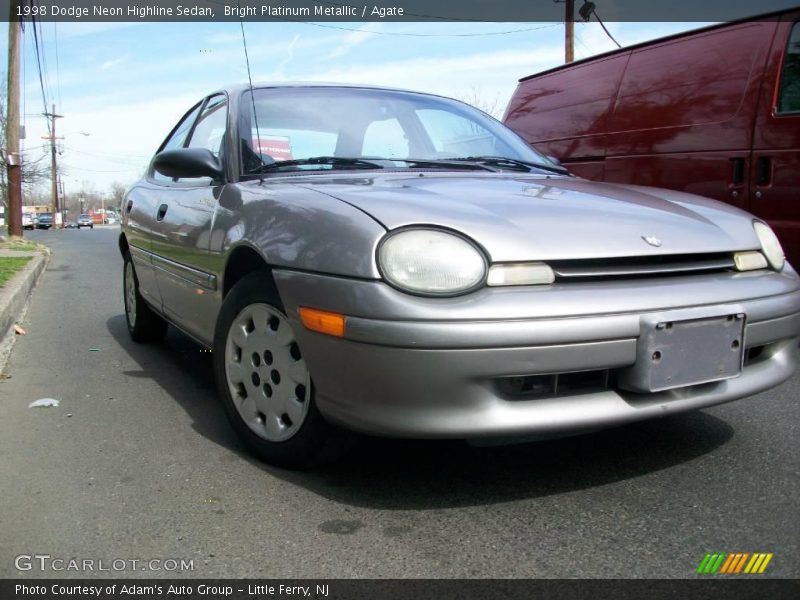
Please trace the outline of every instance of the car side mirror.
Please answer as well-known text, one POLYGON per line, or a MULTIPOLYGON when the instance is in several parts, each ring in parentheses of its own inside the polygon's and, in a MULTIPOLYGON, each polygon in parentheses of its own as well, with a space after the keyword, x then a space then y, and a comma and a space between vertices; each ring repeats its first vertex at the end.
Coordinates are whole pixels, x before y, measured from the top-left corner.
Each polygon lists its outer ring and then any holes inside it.
POLYGON ((160 152, 156 156, 153 163, 155 170, 166 177, 175 178, 189 178, 210 177, 216 180, 222 179, 224 175, 222 166, 218 158, 210 150, 203 148, 180 148, 160 152))

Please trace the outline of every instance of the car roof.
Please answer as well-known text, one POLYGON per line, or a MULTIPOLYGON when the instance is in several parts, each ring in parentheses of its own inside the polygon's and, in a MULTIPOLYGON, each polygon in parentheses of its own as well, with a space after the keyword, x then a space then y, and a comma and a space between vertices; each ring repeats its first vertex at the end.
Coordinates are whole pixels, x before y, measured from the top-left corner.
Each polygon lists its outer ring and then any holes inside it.
MULTIPOLYGON (((291 81, 279 81, 277 82, 253 82, 252 89, 282 88, 298 88, 302 87, 319 88, 344 88, 399 92, 446 98, 451 99, 446 96, 425 92, 400 88, 368 84, 345 83, 335 82, 291 81)), ((237 83, 226 86, 207 95, 212 95, 218 93, 226 93, 230 95, 237 95, 243 92, 248 91, 251 87, 249 83, 237 83)))

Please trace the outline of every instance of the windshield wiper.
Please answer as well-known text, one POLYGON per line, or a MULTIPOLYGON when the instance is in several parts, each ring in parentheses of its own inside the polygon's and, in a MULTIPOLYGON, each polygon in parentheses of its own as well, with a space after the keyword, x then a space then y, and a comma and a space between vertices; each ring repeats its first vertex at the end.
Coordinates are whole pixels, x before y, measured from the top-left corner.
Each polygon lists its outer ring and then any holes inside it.
POLYGON ((250 171, 251 173, 255 173, 287 167, 314 165, 321 165, 346 168, 381 169, 385 167, 376 162, 358 158, 327 156, 318 156, 300 159, 276 161, 272 163, 264 164, 250 171))
POLYGON ((469 156, 469 157, 449 159, 455 161, 472 162, 485 165, 500 167, 509 167, 527 170, 534 168, 543 170, 563 175, 570 175, 569 171, 562 167, 526 161, 498 156, 469 156))
POLYGON ((404 162, 419 167, 432 167, 434 168, 445 167, 474 170, 474 168, 493 171, 497 170, 488 165, 481 164, 477 162, 468 162, 457 159, 426 159, 404 158, 392 158, 391 161, 398 162, 404 162))

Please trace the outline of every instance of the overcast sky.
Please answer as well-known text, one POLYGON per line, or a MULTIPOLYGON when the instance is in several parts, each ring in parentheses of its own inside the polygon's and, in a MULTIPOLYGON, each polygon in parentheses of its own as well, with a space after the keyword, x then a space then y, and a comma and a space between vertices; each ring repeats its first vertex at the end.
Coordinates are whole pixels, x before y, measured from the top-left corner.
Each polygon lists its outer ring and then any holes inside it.
MULTIPOLYGON (((46 98, 65 117, 57 121, 57 134, 63 134, 61 163, 67 194, 84 187, 104 192, 114 180, 129 184, 140 175, 157 147, 182 114, 203 95, 227 84, 247 81, 239 22, 225 23, 43 23, 41 27, 46 98)), ((485 103, 497 105, 502 112, 519 78, 562 63, 564 30, 561 23, 326 23, 247 23, 245 27, 254 81, 294 80, 362 83, 393 86, 466 99, 478 95, 485 103)), ((23 146, 29 159, 42 155, 46 125, 42 117, 43 103, 31 27, 24 33, 23 82, 26 139, 23 146)), ((697 23, 607 23, 609 30, 623 46, 704 25, 697 23)), ((578 59, 616 48, 597 23, 576 23, 575 54, 578 59)), ((7 56, 7 31, 0 32, 3 56, 7 56)))

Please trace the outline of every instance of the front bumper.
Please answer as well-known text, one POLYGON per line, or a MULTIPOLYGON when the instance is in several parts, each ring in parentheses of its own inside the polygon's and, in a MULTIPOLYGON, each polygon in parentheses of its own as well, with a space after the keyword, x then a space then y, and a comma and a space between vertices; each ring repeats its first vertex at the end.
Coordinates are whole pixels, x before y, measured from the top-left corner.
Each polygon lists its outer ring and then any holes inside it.
POLYGON ((445 438, 549 437, 581 432, 723 403, 770 389, 790 377, 797 365, 800 334, 800 280, 789 266, 782 274, 762 272, 557 285, 539 288, 490 288, 457 299, 418 298, 399 292, 380 282, 353 280, 297 272, 275 271, 275 279, 315 384, 317 406, 328 419, 358 431, 387 436, 445 438), (694 317, 701 314, 745 314, 746 321, 744 342, 747 361, 737 378, 652 393, 633 393, 616 386, 614 374, 635 364, 638 342, 644 327, 655 319, 683 320, 694 317), (504 384, 510 378, 597 371, 606 373, 602 386, 550 396, 510 393, 504 384), (345 340, 306 331, 296 315, 299 305, 348 314, 345 340))

